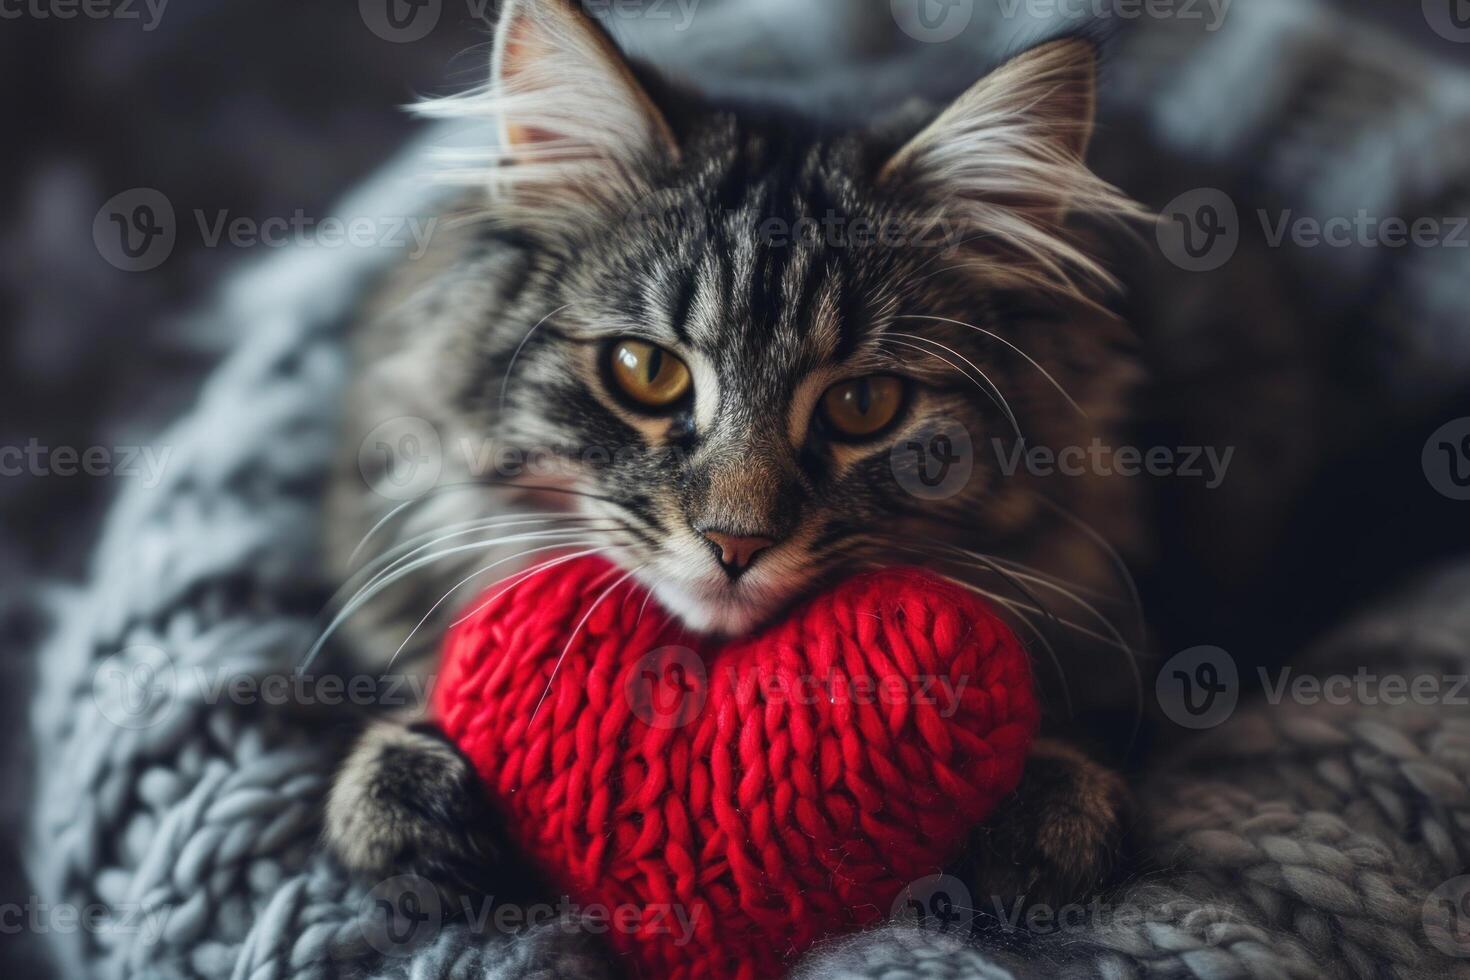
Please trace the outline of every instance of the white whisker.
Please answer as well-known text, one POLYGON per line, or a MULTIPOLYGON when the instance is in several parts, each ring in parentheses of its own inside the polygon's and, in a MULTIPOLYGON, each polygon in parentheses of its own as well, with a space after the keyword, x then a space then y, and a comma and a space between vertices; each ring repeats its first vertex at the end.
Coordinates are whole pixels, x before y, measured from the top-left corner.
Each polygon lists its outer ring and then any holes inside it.
POLYGON ((483 490, 483 484, 477 481, 464 481, 456 483, 433 487, 426 493, 397 505, 375 523, 362 538, 349 557, 349 564, 354 564, 361 552, 372 538, 385 526, 406 510, 424 502, 432 496, 448 490, 477 488, 483 490))
POLYGON ((528 724, 534 721, 551 690, 559 670, 569 653, 576 637, 598 607, 618 586, 646 565, 639 565, 626 572, 609 586, 588 609, 569 636, 567 643, 554 665, 546 686, 531 715, 528 724))
MULTIPOLYGON (((476 578, 494 569, 498 562, 475 571, 457 583, 434 603, 404 639, 389 660, 390 667, 422 627, 439 607, 460 589, 476 578)), ((571 560, 611 550, 618 545, 610 545, 577 553, 573 555, 540 563, 531 570, 531 574, 519 573, 511 577, 512 581, 493 596, 489 597, 477 608, 476 612, 487 606, 512 586, 527 580, 534 575, 571 560)), ((456 621, 453 625, 458 626, 470 617, 466 616, 456 621)))
MULTIPOLYGON (((1144 695, 1142 674, 1138 662, 1141 655, 1130 645, 1112 622, 1091 604, 1069 589, 1040 577, 1019 571, 1008 572, 1019 579, 1033 581, 1042 587, 1050 589, 1065 597, 1098 622, 1113 639, 1116 646, 1123 654, 1135 684, 1135 698, 1136 710, 1133 737, 1137 735, 1138 727, 1141 723, 1144 710, 1144 695)), ((994 569, 994 559, 966 549, 950 546, 951 550, 980 559, 994 569)), ((1057 621, 1067 624, 1066 620, 1057 621)))
MULTIPOLYGON (((1056 621, 1051 614, 1002 597, 964 579, 937 569, 930 570, 946 581, 998 604, 1012 613, 1016 621, 1022 625, 1042 648, 1056 671, 1060 684, 1064 705, 1069 717, 1075 713, 1068 680, 1060 657, 1046 635, 1028 618, 1027 613, 1046 615, 1050 620, 1056 621)), ((905 550, 931 558, 935 557, 917 548, 898 546, 901 550, 905 550)))
MULTIPOLYGON (((585 517, 563 522, 557 519, 536 518, 520 521, 490 524, 467 522, 467 526, 442 534, 425 543, 414 544, 412 540, 399 546, 399 550, 406 546, 413 546, 407 552, 391 559, 385 566, 373 574, 363 587, 367 587, 384 576, 392 573, 417 556, 439 544, 454 538, 485 531, 497 531, 520 526, 551 525, 545 532, 520 532, 515 535, 506 535, 501 538, 486 538, 474 543, 488 547, 501 540, 509 542, 521 539, 521 535, 528 533, 604 533, 622 529, 611 518, 585 517), (612 524, 608 527, 596 526, 598 524, 612 524)), ((359 574, 368 571, 366 566, 359 574)), ((430 532, 421 538, 438 532, 430 532)), ((448 525, 452 529, 458 525, 448 525)))
MULTIPOLYGON (((308 666, 343 622, 378 595, 417 569, 454 555, 518 541, 541 540, 565 537, 583 532, 576 530, 534 532, 449 548, 418 559, 386 575, 381 574, 370 584, 363 587, 333 619, 307 652, 301 670, 308 666)), ((571 546, 573 542, 564 542, 512 556, 496 564, 512 561, 538 550, 571 546)))
POLYGON ((1032 492, 1035 498, 1069 523, 1101 550, 1114 566, 1128 593, 1136 618, 1136 635, 1140 644, 1145 646, 1148 636, 1146 619, 1143 609, 1140 593, 1135 579, 1121 556, 1102 534, 1085 521, 1061 505, 1039 493, 1032 492))
POLYGON ((502 388, 499 401, 499 413, 504 416, 510 380, 516 363, 525 346, 535 332, 552 317, 568 309, 572 304, 566 304, 547 314, 530 329, 519 343, 508 365, 502 381, 502 388))
POLYGON ((981 376, 990 387, 987 388, 971 376, 962 368, 941 355, 918 345, 902 340, 894 339, 894 335, 889 335, 885 341, 915 350, 939 360, 948 365, 977 386, 1000 408, 1015 430, 1018 439, 1024 439, 1018 422, 1003 394, 982 372, 981 376))
MULTIPOLYGON (((556 558, 537 565, 532 569, 524 570, 507 577, 503 582, 508 587, 519 583, 522 577, 528 578, 547 570, 580 558, 627 546, 623 543, 615 543, 609 545, 556 558)), ((451 623, 451 627, 457 627, 478 615, 502 593, 497 593, 488 597, 458 619, 451 623)))
POLYGON ((965 322, 943 317, 907 314, 898 316, 897 319, 913 319, 947 323, 970 329, 1001 343, 1022 357, 1033 367, 1066 399, 1073 409, 1084 417, 1089 416, 1059 382, 1039 362, 1013 343, 1000 335, 984 328, 965 322))
POLYGON ((355 573, 332 600, 332 605, 353 581, 365 575, 374 577, 397 563, 446 540, 467 534, 537 524, 562 524, 580 527, 594 521, 608 521, 614 519, 581 515, 541 514, 507 515, 489 519, 479 519, 457 522, 413 536, 373 559, 355 573))

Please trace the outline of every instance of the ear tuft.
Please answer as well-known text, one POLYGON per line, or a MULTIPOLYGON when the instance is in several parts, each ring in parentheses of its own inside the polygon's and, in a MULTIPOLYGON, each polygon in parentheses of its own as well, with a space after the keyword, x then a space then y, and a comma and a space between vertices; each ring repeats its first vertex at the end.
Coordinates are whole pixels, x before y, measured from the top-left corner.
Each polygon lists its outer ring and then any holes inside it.
POLYGON ((1096 47, 1085 39, 1069 38, 1048 42, 1004 64, 969 89, 893 157, 881 171, 879 182, 939 201, 980 250, 1003 250, 1008 261, 984 263, 986 271, 1001 284, 1037 288, 1086 301, 1091 293, 1116 286, 1113 277, 1075 243, 1063 226, 1070 211, 1124 219, 1144 216, 1143 209, 1089 170, 1083 160, 1093 128, 1096 99, 1096 47))
POLYGON ((519 210, 517 221, 530 226, 562 222, 577 224, 577 207, 625 202, 643 192, 642 173, 651 164, 678 160, 680 151, 671 128, 607 33, 570 0, 505 0, 496 30, 491 80, 486 88, 468 95, 425 103, 417 111, 435 117, 494 119, 500 139, 486 166, 460 168, 446 175, 457 182, 482 183, 519 210))

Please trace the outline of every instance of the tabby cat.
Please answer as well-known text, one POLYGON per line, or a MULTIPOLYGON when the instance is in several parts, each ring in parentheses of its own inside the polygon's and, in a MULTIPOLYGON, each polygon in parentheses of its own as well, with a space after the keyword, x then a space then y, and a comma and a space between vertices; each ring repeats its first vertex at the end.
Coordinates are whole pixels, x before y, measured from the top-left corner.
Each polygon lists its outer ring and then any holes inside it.
MULTIPOLYGON (((1126 799, 1120 779, 1077 747, 1069 721, 1131 704, 1137 689, 1119 556, 1139 544, 1132 484, 1100 476, 1053 478, 1008 464, 1017 448, 1085 446, 1121 425, 1138 374, 1127 329, 1105 307, 1114 286, 1097 243, 1138 209, 1083 164, 1095 106, 1096 46, 1082 38, 1055 39, 1010 59, 940 111, 905 110, 856 132, 789 109, 725 102, 626 59, 600 25, 567 0, 510 0, 497 23, 492 78, 483 90, 427 105, 430 115, 482 122, 497 134, 494 150, 460 153, 450 175, 466 187, 426 256, 405 265, 363 318, 349 455, 332 494, 333 543, 347 576, 367 540, 395 564, 358 597, 345 644, 370 670, 432 648, 454 609, 497 577, 549 566, 569 554, 602 553, 693 629, 733 635, 754 629, 830 581, 881 565, 921 564, 994 598, 1032 648, 1049 715, 1020 791, 977 835, 960 869, 992 893, 1063 902, 1095 888, 1117 858, 1126 799), (430 426, 439 450, 433 486, 407 502, 385 489, 393 472, 357 447, 406 420, 430 426)), ((413 868, 451 887, 472 884, 499 854, 471 768, 426 722, 377 719, 348 756, 329 799, 328 843, 349 868, 378 877, 413 868)))

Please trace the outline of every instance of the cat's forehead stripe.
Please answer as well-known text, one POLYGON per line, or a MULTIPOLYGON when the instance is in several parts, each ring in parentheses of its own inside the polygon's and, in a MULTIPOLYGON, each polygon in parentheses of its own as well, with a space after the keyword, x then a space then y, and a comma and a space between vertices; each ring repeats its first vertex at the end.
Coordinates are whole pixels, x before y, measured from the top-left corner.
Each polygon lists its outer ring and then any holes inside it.
POLYGON ((852 271, 831 243, 801 237, 798 221, 820 219, 811 212, 833 196, 822 189, 815 150, 804 162, 800 183, 776 188, 771 181, 750 182, 738 207, 715 215, 682 244, 688 251, 683 268, 664 291, 670 306, 659 318, 672 324, 679 341, 714 354, 737 351, 816 364, 846 356, 855 346, 854 326, 844 314, 842 278, 852 271))

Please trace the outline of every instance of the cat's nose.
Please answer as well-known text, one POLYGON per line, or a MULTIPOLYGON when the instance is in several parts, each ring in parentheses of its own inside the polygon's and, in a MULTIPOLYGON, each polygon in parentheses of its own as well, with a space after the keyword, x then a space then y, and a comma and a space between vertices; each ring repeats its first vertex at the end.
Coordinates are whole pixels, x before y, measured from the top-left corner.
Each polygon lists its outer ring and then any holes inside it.
POLYGON ((737 535, 728 533, 715 529, 699 529, 700 533, 717 549, 720 563, 732 580, 740 577, 759 553, 771 547, 776 543, 774 539, 764 536, 737 535))

